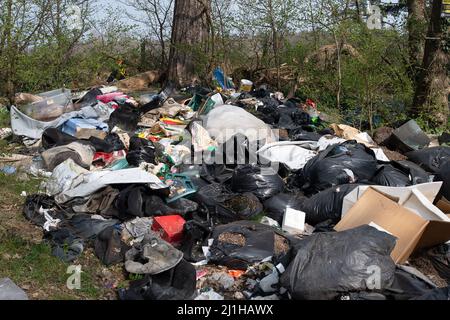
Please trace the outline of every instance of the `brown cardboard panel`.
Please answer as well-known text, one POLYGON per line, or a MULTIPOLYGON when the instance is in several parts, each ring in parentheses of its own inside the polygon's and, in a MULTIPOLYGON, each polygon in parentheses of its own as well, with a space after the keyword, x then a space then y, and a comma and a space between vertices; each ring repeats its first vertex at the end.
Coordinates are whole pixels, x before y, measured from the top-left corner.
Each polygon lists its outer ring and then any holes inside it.
POLYGON ((419 248, 426 248, 447 242, 450 238, 450 222, 444 221, 433 221, 428 222, 425 230, 417 246, 419 248))
POLYGON ((391 255, 393 259, 396 263, 401 263, 405 261, 414 250, 427 226, 428 222, 422 218, 376 191, 370 187, 334 228, 338 231, 342 231, 373 222, 398 238, 397 243, 391 255))
POLYGON ((450 201, 443 197, 436 203, 436 205, 440 210, 448 215, 450 215, 450 201))

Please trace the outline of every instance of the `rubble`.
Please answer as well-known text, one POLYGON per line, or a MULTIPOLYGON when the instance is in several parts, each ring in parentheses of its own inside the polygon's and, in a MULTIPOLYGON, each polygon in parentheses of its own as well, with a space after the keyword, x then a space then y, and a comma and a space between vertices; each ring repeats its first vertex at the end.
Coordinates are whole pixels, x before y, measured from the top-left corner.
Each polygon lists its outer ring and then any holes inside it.
POLYGON ((26 218, 42 228, 44 237, 51 245, 53 254, 65 262, 74 261, 89 246, 105 266, 121 265, 131 280, 129 287, 116 290, 120 299, 270 300, 291 299, 420 299, 443 298, 447 292, 432 283, 437 276, 427 273, 430 278, 406 268, 422 248, 430 251, 423 257, 448 281, 449 210, 448 182, 450 155, 448 132, 431 141, 413 120, 397 128, 378 128, 372 136, 344 123, 329 123, 319 104, 309 99, 285 98, 281 92, 272 92, 265 87, 256 88, 251 80, 241 78, 238 89, 219 67, 214 73, 216 89, 197 87, 186 88, 184 99, 178 99, 171 84, 159 92, 145 93, 136 98, 130 93, 134 87, 146 88, 161 76, 152 71, 118 82, 118 87, 98 87, 80 93, 62 89, 39 94, 20 93, 10 109, 11 128, 0 128, 0 139, 14 139, 23 142, 26 154, 1 154, 0 172, 24 179, 33 176, 43 177, 42 194, 26 195, 23 212, 26 218), (366 270, 375 264, 381 269, 381 287, 374 289, 366 270))

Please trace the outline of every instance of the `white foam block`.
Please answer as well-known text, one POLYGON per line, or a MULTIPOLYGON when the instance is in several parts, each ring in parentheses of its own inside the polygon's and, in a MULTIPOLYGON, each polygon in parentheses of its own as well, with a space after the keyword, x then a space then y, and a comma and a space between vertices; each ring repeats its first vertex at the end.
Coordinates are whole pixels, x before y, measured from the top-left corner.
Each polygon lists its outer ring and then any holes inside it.
POLYGON ((303 232, 305 228, 305 212, 297 210, 291 208, 287 208, 284 215, 282 227, 283 230, 292 234, 298 234, 303 232))

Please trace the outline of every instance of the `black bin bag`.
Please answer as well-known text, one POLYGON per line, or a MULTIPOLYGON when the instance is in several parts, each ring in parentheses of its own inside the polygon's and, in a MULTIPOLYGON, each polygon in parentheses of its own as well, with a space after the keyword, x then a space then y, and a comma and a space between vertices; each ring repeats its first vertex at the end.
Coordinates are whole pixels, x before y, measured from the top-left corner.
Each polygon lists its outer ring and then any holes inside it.
POLYGON ((245 270, 250 266, 255 263, 261 262, 265 258, 272 257, 275 264, 281 263, 285 266, 289 263, 291 245, 289 240, 280 234, 272 227, 251 221, 237 221, 227 224, 217 226, 214 230, 212 236, 214 241, 210 249, 210 262, 218 265, 222 265, 232 269, 245 270))
POLYGON ((409 152, 405 154, 409 160, 419 165, 424 169, 429 172, 434 173, 439 173, 446 164, 447 166, 450 162, 450 147, 441 146, 439 147, 433 147, 409 152))
POLYGON ((305 212, 305 222, 313 226, 330 219, 334 223, 338 223, 341 217, 343 198, 355 188, 359 185, 357 184, 346 184, 344 185, 336 186, 322 191, 304 200, 300 208, 300 210, 305 212))
POLYGON ((238 220, 250 219, 262 212, 263 207, 258 198, 253 194, 248 192, 240 194, 235 194, 228 190, 224 185, 217 183, 212 184, 201 187, 194 196, 194 200, 202 206, 206 208, 210 215, 214 217, 222 223, 226 223, 238 220))
POLYGON ((146 139, 140 138, 135 136, 130 139, 130 145, 128 153, 126 157, 128 163, 132 166, 138 167, 142 163, 149 163, 156 164, 155 157, 156 149, 152 142, 146 139))
POLYGON ((281 226, 283 219, 286 208, 291 208, 297 210, 301 210, 303 202, 307 199, 300 191, 296 193, 280 193, 264 201, 263 205, 267 216, 277 221, 281 226))
POLYGON ((261 200, 267 199, 283 191, 284 189, 284 183, 281 177, 271 168, 262 168, 251 165, 243 165, 236 168, 231 179, 231 190, 238 193, 250 192, 257 196, 261 200))
POLYGON ((314 234, 299 242, 295 245, 296 255, 281 277, 281 285, 288 289, 293 299, 320 300, 329 300, 337 298, 341 294, 358 291, 372 291, 376 283, 372 282, 375 274, 379 275, 379 286, 380 290, 391 286, 394 280, 395 264, 390 255, 396 243, 396 238, 367 225, 340 232, 331 232, 314 234))
POLYGON ((407 170, 403 171, 399 168, 397 168, 391 164, 384 164, 379 166, 379 167, 371 181, 377 185, 397 187, 403 187, 410 186, 412 183, 407 170))
POLYGON ((303 189, 311 189, 317 191, 323 190, 336 185, 358 182, 368 181, 373 177, 377 169, 377 161, 374 152, 369 148, 352 140, 330 146, 308 161, 301 172, 301 177, 304 181, 303 189))

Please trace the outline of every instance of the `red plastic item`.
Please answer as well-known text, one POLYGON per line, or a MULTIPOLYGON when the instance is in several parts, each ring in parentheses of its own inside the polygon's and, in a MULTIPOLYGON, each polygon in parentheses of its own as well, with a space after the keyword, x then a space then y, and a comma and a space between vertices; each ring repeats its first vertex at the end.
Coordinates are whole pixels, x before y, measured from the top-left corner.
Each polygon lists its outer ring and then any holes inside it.
POLYGON ((129 97, 122 92, 112 92, 114 93, 110 93, 102 95, 97 96, 96 99, 106 104, 113 101, 114 99, 119 98, 127 98, 129 97))
POLYGON ((179 242, 182 240, 185 221, 181 216, 177 215, 171 215, 167 216, 162 216, 154 217, 152 228, 155 232, 160 232, 161 238, 170 243, 174 243, 179 242))

